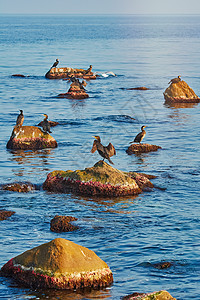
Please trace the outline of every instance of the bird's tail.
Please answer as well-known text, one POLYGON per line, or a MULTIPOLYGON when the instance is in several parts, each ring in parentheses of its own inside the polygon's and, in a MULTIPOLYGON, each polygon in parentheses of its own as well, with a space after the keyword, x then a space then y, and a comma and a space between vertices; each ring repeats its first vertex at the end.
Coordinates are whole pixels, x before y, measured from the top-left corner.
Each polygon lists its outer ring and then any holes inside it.
POLYGON ((109 156, 108 158, 107 158, 110 163, 113 164, 114 164, 111 160, 109 156))

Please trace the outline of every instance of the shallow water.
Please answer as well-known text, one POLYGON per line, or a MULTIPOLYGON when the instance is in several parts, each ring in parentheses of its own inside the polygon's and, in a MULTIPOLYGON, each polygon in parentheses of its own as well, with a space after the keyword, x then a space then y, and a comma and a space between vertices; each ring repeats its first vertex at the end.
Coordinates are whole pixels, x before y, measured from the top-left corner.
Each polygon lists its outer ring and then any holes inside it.
POLYGON ((0 119, 1 130, 0 135, 0 183, 8 183, 16 181, 28 181, 41 185, 50 171, 61 169, 82 169, 92 165, 100 159, 98 153, 90 154, 93 141, 92 135, 100 135, 104 144, 113 143, 118 154, 113 159, 116 168, 126 171, 140 171, 158 176, 152 182, 161 189, 156 188, 151 192, 146 192, 136 197, 131 197, 112 199, 101 199, 80 197, 69 194, 54 194, 39 190, 24 194, 0 190, 0 208, 17 212, 10 219, 1 222, 0 249, 0 258, 1 266, 11 258, 29 249, 58 237, 66 238, 92 250, 106 262, 113 272, 114 282, 112 286, 104 290, 67 293, 66 291, 36 291, 18 286, 9 279, 0 278, 0 299, 119 299, 123 296, 135 292, 152 292, 156 290, 166 289, 176 298, 181 300, 199 299, 200 210, 199 197, 199 150, 200 114, 199 105, 172 107, 164 104, 163 93, 170 79, 179 75, 200 95, 199 75, 200 63, 199 46, 200 48, 199 16, 150 16, 0 16, 0 39, 1 46, 0 119), (25 116, 24 125, 36 125, 43 119, 43 113, 47 113, 50 120, 58 121, 60 125, 52 128, 52 136, 58 141, 58 148, 35 151, 10 151, 5 149, 18 113, 19 109, 23 109, 25 116), (92 63, 93 70, 99 73, 110 71, 116 73, 117 77, 100 78, 87 84, 89 98, 81 101, 56 98, 58 94, 68 91, 69 84, 62 80, 48 80, 43 77, 57 57, 60 61, 60 66, 87 68, 92 63), (153 153, 128 156, 125 151, 143 124, 147 126, 144 142, 160 145, 163 149, 153 153), (50 231, 50 221, 56 214, 73 216, 78 218, 77 224, 81 227, 78 231, 67 233, 55 233, 50 231), (164 261, 172 262, 172 266, 167 269, 157 269, 152 265, 164 261), (146 91, 125 90, 137 86, 144 86, 151 89, 146 91), (25 78, 10 77, 17 73, 29 76, 25 78))

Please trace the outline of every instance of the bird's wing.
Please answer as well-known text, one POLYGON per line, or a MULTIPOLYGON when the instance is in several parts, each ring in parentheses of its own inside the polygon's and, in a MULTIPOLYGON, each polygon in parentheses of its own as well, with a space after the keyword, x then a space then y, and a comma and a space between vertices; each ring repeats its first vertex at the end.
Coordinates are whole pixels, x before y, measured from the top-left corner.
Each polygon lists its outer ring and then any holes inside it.
POLYGON ((141 132, 137 134, 134 140, 134 142, 136 142, 140 141, 141 136, 141 132))
POLYGON ((97 149, 96 139, 95 141, 94 139, 93 145, 91 151, 91 153, 94 153, 97 149))
POLYGON ((112 143, 109 143, 107 147, 106 147, 108 151, 110 157, 111 156, 116 155, 116 151, 114 145, 113 147, 112 143))

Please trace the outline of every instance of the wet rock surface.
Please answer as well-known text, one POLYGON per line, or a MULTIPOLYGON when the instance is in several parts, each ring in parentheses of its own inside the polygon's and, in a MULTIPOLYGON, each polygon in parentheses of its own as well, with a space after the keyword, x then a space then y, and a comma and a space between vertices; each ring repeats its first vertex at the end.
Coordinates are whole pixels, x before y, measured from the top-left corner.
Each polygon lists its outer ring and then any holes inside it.
POLYGON ((43 189, 54 192, 68 193, 70 192, 81 195, 92 196, 114 197, 118 196, 131 195, 136 195, 142 192, 142 188, 149 186, 153 187, 153 185, 148 178, 143 175, 132 172, 123 172, 119 170, 114 168, 105 162, 101 160, 92 167, 82 170, 70 171, 72 170, 64 171, 54 171, 48 174, 47 178, 43 185, 43 189))
POLYGON ((23 193, 29 192, 36 189, 35 185, 32 184, 28 182, 15 182, 13 183, 5 184, 0 187, 4 190, 6 190, 16 192, 25 192, 23 193))
POLYGON ((77 218, 69 216, 60 216, 56 215, 51 221, 50 226, 51 231, 56 232, 65 232, 74 231, 80 228, 77 226, 70 223, 73 221, 79 220, 77 218))
POLYGON ((49 134, 44 132, 39 128, 34 126, 15 126, 13 130, 10 138, 7 144, 7 148, 9 149, 18 150, 33 150, 49 148, 53 148, 57 147, 57 143, 55 139, 49 134))
POLYGON ((67 240, 61 238, 57 238, 47 243, 41 245, 25 252, 11 259, 1 268, 0 275, 13 278, 16 282, 32 288, 39 288, 46 289, 46 288, 76 290, 88 287, 95 289, 103 288, 110 285, 113 281, 113 275, 107 264, 102 260, 92 251, 84 247, 67 240))
POLYGON ((141 144, 131 144, 126 151, 128 155, 134 154, 149 153, 147 152, 158 151, 156 150, 161 149, 161 147, 156 145, 146 144, 147 143, 143 144, 143 143, 141 144))
POLYGON ((16 213, 13 211, 0 210, 0 221, 6 220, 7 219, 13 215, 14 214, 16 213))
POLYGON ((176 83, 171 83, 169 87, 165 90, 164 95, 164 96, 166 103, 196 103, 200 102, 200 99, 195 93, 189 86, 186 82, 182 80, 176 83))
POLYGON ((163 290, 163 291, 156 292, 150 293, 138 293, 136 292, 130 295, 123 297, 122 300, 177 300, 171 296, 168 292, 163 290))

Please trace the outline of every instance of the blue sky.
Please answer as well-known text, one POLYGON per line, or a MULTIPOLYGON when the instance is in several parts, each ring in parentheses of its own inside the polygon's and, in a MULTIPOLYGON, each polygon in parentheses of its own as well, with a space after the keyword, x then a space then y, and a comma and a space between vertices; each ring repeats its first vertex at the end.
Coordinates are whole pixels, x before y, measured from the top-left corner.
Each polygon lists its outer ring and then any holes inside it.
POLYGON ((73 0, 6 0, 0 0, 0 13, 4 13, 29 14, 33 13, 36 14, 68 14, 200 14, 200 0, 73 0))

